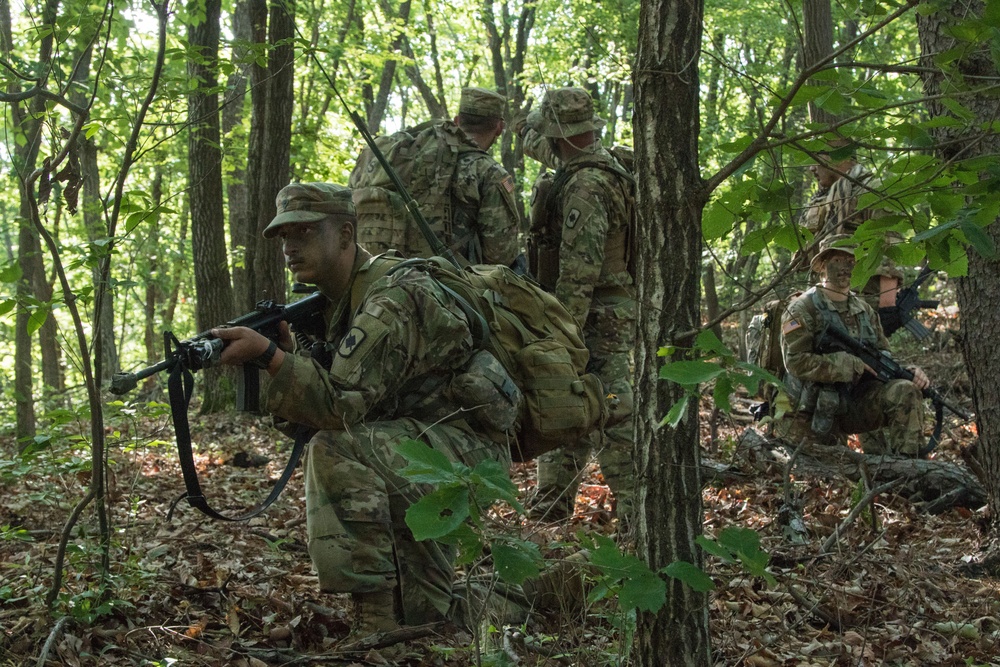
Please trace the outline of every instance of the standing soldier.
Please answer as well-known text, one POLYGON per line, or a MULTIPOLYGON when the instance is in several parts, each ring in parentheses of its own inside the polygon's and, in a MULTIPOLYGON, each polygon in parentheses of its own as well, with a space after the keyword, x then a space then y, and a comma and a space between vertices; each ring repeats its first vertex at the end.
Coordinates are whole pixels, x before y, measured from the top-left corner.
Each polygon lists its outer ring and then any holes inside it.
MULTIPOLYGON (((494 91, 473 87, 462 89, 458 114, 453 120, 432 120, 394 134, 377 138, 377 143, 437 236, 457 256, 472 264, 482 263, 512 265, 520 253, 520 220, 514 194, 514 180, 488 152, 505 127, 503 117, 506 99, 494 91)), ((430 256, 431 248, 411 217, 394 185, 370 150, 365 148, 350 176, 358 218, 358 241, 375 254, 394 248, 409 257, 430 256)))
MULTIPOLYGON (((622 413, 631 415, 632 399, 630 351, 634 343, 636 312, 632 258, 634 199, 634 179, 599 142, 599 131, 606 123, 594 114, 591 96, 580 88, 563 88, 547 92, 539 109, 528 116, 528 130, 544 138, 560 165, 544 203, 533 202, 533 230, 546 229, 547 241, 554 249, 555 266, 539 267, 539 278, 583 325, 586 343, 591 355, 589 370, 600 377, 608 393, 617 396, 622 413)), ((543 455, 538 459, 538 494, 532 510, 533 516, 555 520, 571 516, 577 489, 590 447, 595 445, 604 477, 616 498, 618 517, 626 523, 634 500, 633 431, 630 416, 615 426, 605 429, 603 443, 589 439, 543 455)))

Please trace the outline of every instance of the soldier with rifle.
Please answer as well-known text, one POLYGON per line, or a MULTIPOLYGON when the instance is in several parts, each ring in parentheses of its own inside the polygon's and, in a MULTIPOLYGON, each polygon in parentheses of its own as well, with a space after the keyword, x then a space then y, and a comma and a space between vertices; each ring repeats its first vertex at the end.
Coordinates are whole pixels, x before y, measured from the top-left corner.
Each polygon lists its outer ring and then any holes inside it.
POLYGON ((781 322, 781 345, 791 406, 789 413, 776 425, 775 434, 793 442, 805 440, 833 445, 849 433, 862 433, 884 428, 885 438, 877 440, 879 452, 866 450, 866 454, 889 453, 914 456, 926 455, 928 449, 924 431, 924 393, 931 384, 920 368, 904 369, 894 365, 903 377, 892 377, 872 366, 878 360, 870 356, 867 364, 855 351, 831 343, 835 332, 881 353, 879 359, 889 359, 887 341, 875 310, 864 300, 850 290, 851 276, 855 265, 854 246, 848 244, 850 236, 841 234, 825 238, 811 264, 821 282, 792 301, 784 311, 781 322))

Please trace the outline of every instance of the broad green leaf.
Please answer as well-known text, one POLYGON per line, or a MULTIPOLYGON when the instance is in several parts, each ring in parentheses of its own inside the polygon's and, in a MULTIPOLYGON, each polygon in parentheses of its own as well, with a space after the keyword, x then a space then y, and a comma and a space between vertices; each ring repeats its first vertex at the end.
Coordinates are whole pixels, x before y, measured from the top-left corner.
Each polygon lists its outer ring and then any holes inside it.
POLYGON ((491 546, 491 552, 494 563, 494 568, 500 578, 510 583, 521 584, 526 579, 535 577, 539 575, 539 565, 542 557, 538 551, 538 546, 533 543, 525 541, 517 542, 494 542, 491 546))
POLYGON ((624 580, 618 598, 620 606, 627 611, 633 609, 649 612, 656 612, 666 603, 666 583, 653 572, 648 570, 648 574, 636 574, 624 580))
POLYGON ((411 530, 416 540, 437 539, 457 529, 469 515, 469 500, 468 491, 464 486, 456 485, 442 487, 422 498, 408 508, 406 512, 406 524, 411 530))
POLYGON ((716 407, 724 413, 728 414, 731 410, 731 406, 729 397, 733 392, 733 388, 732 383, 728 374, 722 374, 717 379, 713 391, 713 400, 716 407))
POLYGON ((18 263, 12 262, 0 270, 0 282, 5 283, 13 283, 18 281, 22 275, 21 269, 18 263))
POLYGON ((698 334, 695 343, 695 347, 701 350, 712 353, 719 356, 733 356, 725 345, 715 334, 711 329, 706 329, 698 334))
POLYGON ((663 574, 679 580, 694 590, 700 592, 708 592, 714 590, 715 585, 711 577, 701 569, 690 563, 683 561, 675 561, 661 570, 663 574))
POLYGON ((661 421, 659 426, 667 425, 675 429, 686 413, 690 396, 686 395, 673 405, 666 415, 661 421))
POLYGON ((417 440, 408 439, 397 445, 397 452, 411 463, 399 473, 415 482, 432 484, 453 482, 456 478, 455 465, 448 459, 446 455, 417 440))
POLYGON ((699 535, 695 540, 698 545, 705 551, 710 554, 715 556, 726 563, 732 563, 736 560, 730 550, 717 542, 703 535, 699 535))
POLYGON ((924 231, 914 236, 912 240, 913 242, 924 241, 931 239, 958 226, 958 221, 952 220, 924 231))
MULTIPOLYGON (((499 498, 518 508, 521 508, 517 498, 518 488, 511 480, 507 468, 496 461, 490 460, 485 460, 476 465, 472 472, 472 483, 478 482, 486 489, 492 492, 489 498, 479 498, 481 503, 485 504, 499 498)), ((479 496, 480 492, 476 491, 479 496)))
POLYGON ((705 209, 702 219, 702 230, 704 238, 708 241, 722 238, 731 233, 736 217, 721 201, 715 200, 705 209))
POLYGON ((43 305, 34 310, 29 317, 27 325, 28 334, 31 335, 35 333, 44 323, 48 316, 50 309, 47 305, 43 305))
POLYGON ((692 361, 679 361, 667 363, 661 367, 659 375, 661 379, 672 381, 685 386, 693 386, 713 379, 725 371, 719 364, 705 361, 694 360, 692 361))
POLYGON ((0 303, 0 317, 12 311, 16 305, 16 299, 6 299, 0 303))
POLYGON ((970 243, 982 257, 992 260, 996 258, 996 247, 992 239, 985 233, 983 229, 973 222, 964 220, 960 224, 960 228, 970 243))

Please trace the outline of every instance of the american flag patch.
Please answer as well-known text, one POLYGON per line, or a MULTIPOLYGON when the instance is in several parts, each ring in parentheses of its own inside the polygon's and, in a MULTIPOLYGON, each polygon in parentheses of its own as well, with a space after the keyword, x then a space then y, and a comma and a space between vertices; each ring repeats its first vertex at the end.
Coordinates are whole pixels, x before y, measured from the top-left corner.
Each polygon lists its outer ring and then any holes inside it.
POLYGON ((782 328, 782 334, 785 335, 792 331, 796 330, 802 326, 797 320, 792 319, 785 323, 782 328))
POLYGON ((501 182, 501 184, 508 193, 512 193, 514 188, 514 182, 512 177, 508 174, 501 182))

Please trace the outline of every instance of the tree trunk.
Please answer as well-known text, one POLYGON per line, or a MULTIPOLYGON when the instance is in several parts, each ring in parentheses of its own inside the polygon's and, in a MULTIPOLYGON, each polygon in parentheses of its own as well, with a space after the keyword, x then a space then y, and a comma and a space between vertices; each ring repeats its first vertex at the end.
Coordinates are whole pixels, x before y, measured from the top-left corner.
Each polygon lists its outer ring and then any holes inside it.
MULTIPOLYGON (((232 62, 234 69, 227 83, 222 114, 222 134, 226 153, 232 155, 239 155, 237 144, 243 141, 242 133, 233 133, 241 126, 244 115, 247 81, 247 66, 242 64, 247 56, 248 45, 253 38, 249 4, 244 0, 237 3, 232 15, 232 30, 235 40, 233 45, 232 62)), ((247 270, 244 240, 251 234, 246 227, 249 221, 245 161, 237 158, 227 181, 226 186, 230 230, 230 246, 235 257, 242 259, 233 265, 233 281, 236 309, 242 312, 248 310, 250 289, 247 270)))
MULTIPOLYGON (((803 0, 803 21, 804 41, 802 45, 803 53, 803 68, 809 68, 829 55, 833 49, 833 24, 830 0, 803 0)), ((816 106, 811 100, 808 104, 810 120, 814 123, 830 124, 835 121, 836 117, 816 106)))
MULTIPOLYGON (((996 380, 1000 372, 1000 344, 993 334, 1000 329, 1000 310, 996 306, 996 295, 1000 293, 1000 259, 985 257, 972 247, 968 248, 968 275, 957 280, 957 298, 960 311, 961 347, 972 390, 979 439, 976 456, 982 469, 982 478, 991 510, 991 549, 986 558, 993 560, 1000 558, 1000 391, 996 380)), ((984 19, 985 3, 975 0, 971 2, 950 2, 935 6, 941 9, 925 16, 917 12, 923 67, 928 68, 923 75, 925 93, 931 96, 955 90, 967 90, 999 76, 997 64, 991 56, 989 42, 982 38, 960 43, 951 36, 957 22, 984 19), (939 69, 937 56, 954 49, 958 60, 948 60, 947 71, 939 69)), ((981 156, 994 156, 1000 153, 1000 134, 994 131, 997 107, 996 96, 992 91, 961 97, 961 104, 975 114, 975 119, 964 120, 959 127, 945 126, 934 131, 941 159, 966 159, 981 156)), ((995 221, 983 230, 996 247, 1000 247, 1000 223, 995 221)), ((931 117, 950 115, 950 111, 937 100, 927 103, 931 117)))
MULTIPOLYGON (((189 39, 192 49, 200 50, 200 58, 188 60, 188 74, 200 84, 188 97, 188 112, 191 125, 188 141, 188 160, 193 259, 195 280, 197 328, 202 331, 231 319, 234 304, 227 258, 223 206, 222 167, 218 97, 216 92, 221 0, 206 0, 206 19, 198 25, 189 27, 189 39)), ((215 368, 202 373, 204 387, 202 412, 212 412, 221 408, 228 396, 220 381, 221 373, 215 368)))
MULTIPOLYGON (((634 77, 639 239, 637 294, 640 315, 636 353, 635 453, 639 504, 636 522, 639 554, 654 571, 678 560, 701 566, 704 560, 694 541, 702 527, 701 479, 697 402, 691 403, 677 428, 655 428, 673 404, 684 396, 679 386, 659 380, 659 348, 664 345, 690 346, 692 340, 676 340, 676 334, 699 327, 699 284, 702 240, 701 215, 706 200, 698 166, 699 102, 698 56, 701 44, 703 7, 701 0, 641 0, 639 40, 634 77)), ((644 666, 711 665, 707 596, 674 579, 668 581, 667 603, 659 612, 638 614, 638 663, 644 666)))
POLYGON ((289 181, 289 164, 293 102, 293 51, 289 42, 294 36, 294 3, 280 3, 273 6, 268 18, 265 3, 260 0, 251 0, 251 15, 255 42, 275 44, 283 40, 287 43, 272 50, 265 69, 255 64, 251 70, 252 100, 251 131, 247 170, 248 202, 251 223, 247 227, 250 235, 245 239, 249 290, 242 303, 248 309, 260 299, 285 300, 287 280, 279 244, 263 242, 261 234, 276 214, 275 197, 289 181))

